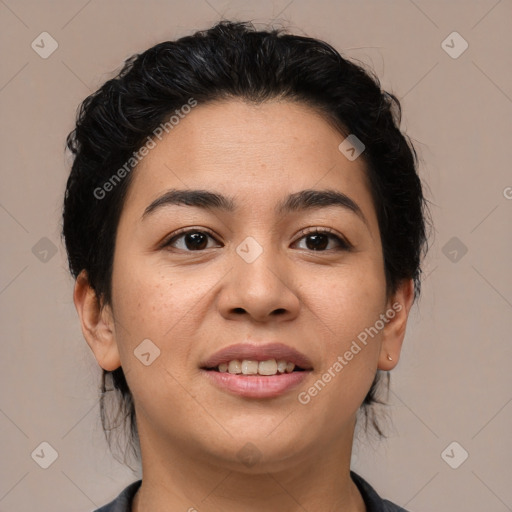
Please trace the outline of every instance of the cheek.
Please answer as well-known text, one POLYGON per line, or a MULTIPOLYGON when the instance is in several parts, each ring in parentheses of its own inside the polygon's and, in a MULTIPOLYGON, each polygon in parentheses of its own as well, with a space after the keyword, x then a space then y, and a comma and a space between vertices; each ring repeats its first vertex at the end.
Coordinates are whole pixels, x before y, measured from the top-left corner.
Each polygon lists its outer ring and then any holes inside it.
POLYGON ((305 401, 311 399, 318 414, 325 409, 330 411, 342 421, 348 411, 355 412, 368 392, 376 373, 380 348, 381 331, 376 332, 373 328, 384 311, 385 299, 385 277, 379 261, 361 259, 358 265, 348 265, 335 271, 329 269, 324 278, 309 283, 304 289, 304 296, 308 299, 307 309, 311 309, 310 319, 313 324, 306 331, 317 334, 315 344, 321 346, 318 352, 320 358, 317 377, 320 381, 314 389, 305 390, 305 401), (346 408, 344 412, 338 409, 341 402, 346 408))
MULTIPOLYGON (((160 342, 164 333, 170 329, 187 305, 188 296, 181 294, 181 299, 177 300, 179 292, 170 278, 142 258, 125 258, 119 257, 115 260, 112 284, 112 291, 116 321, 120 326, 120 330, 115 329, 120 350, 127 354, 132 352, 145 339, 150 339, 162 350, 160 342)), ((124 253, 130 254, 130 250, 124 253)))
POLYGON ((156 363, 179 375, 191 364, 194 348, 193 341, 198 339, 198 331, 201 327, 208 305, 208 293, 218 280, 219 276, 212 271, 200 274, 191 268, 175 269, 142 255, 139 259, 123 260, 119 258, 113 281, 113 292, 116 320, 120 325, 120 330, 116 332, 123 368, 139 367, 139 362, 133 358, 134 352, 143 340, 148 339, 161 351, 156 363))
POLYGON ((339 350, 347 341, 351 340, 367 327, 373 325, 383 311, 386 295, 384 273, 378 261, 366 260, 361 259, 360 263, 336 269, 330 269, 322 276, 317 276, 315 280, 306 279, 303 289, 308 308, 314 312, 320 329, 327 334, 329 339, 334 339, 334 343, 339 350))
POLYGON ((182 382, 186 382, 189 361, 191 357, 194 322, 199 321, 193 313, 205 291, 195 286, 191 278, 180 279, 173 273, 141 261, 137 263, 133 260, 125 262, 120 259, 117 274, 113 276, 113 298, 115 307, 116 327, 116 338, 120 353, 122 367, 131 390, 141 413, 150 417, 161 412, 169 415, 171 401, 175 412, 185 414, 192 405, 186 398, 182 382), (170 397, 181 397, 176 400, 170 397))
POLYGON ((307 412, 311 427, 323 430, 327 440, 336 435, 341 425, 355 415, 366 395, 375 377, 380 347, 380 333, 369 335, 369 329, 374 325, 381 315, 385 297, 385 284, 378 270, 367 267, 360 271, 354 268, 341 271, 327 282, 319 283, 310 289, 308 307, 312 308, 311 320, 312 324, 306 331, 318 334, 314 342, 318 346, 319 362, 314 380, 305 388, 300 390, 299 401, 307 412))
POLYGON ((164 265, 156 258, 157 254, 145 253, 137 246, 137 242, 130 243, 123 239, 116 251, 112 284, 115 307, 119 317, 132 324, 132 327, 149 332, 154 335, 158 333, 162 334, 162 329, 169 328, 173 318, 180 317, 194 299, 194 288, 191 277, 187 277, 187 272, 179 273, 174 269, 164 265))

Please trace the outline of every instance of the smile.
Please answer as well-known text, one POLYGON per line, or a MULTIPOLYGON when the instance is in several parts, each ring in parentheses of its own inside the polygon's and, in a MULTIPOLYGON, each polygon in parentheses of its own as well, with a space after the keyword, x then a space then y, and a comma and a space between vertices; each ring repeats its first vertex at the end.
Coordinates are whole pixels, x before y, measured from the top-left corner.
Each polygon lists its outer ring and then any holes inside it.
POLYGON ((217 367, 212 369, 223 373, 249 375, 272 376, 278 374, 290 373, 294 371, 304 371, 292 362, 284 360, 268 359, 270 360, 260 361, 245 359, 241 361, 236 359, 228 362, 221 363, 217 367))

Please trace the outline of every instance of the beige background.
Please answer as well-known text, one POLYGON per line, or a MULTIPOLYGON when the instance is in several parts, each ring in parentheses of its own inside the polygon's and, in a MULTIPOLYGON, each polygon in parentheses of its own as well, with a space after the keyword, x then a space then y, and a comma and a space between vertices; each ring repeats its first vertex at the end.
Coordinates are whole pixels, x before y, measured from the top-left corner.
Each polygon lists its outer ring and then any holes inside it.
MULTIPOLYGON (((0 295, 2 338, 0 405, 0 511, 83 512, 107 503, 138 476, 110 456, 101 429, 98 406, 99 368, 82 337, 72 299, 72 281, 67 273, 64 249, 59 239, 61 202, 69 164, 64 152, 64 138, 73 127, 77 104, 109 78, 125 58, 163 40, 172 39, 209 26, 221 17, 286 24, 295 32, 325 39, 339 50, 374 67, 384 87, 400 97, 404 110, 403 126, 416 143, 422 161, 421 176, 427 184, 436 228, 432 249, 426 262, 422 300, 413 308, 400 365, 393 371, 388 441, 379 442, 362 437, 355 449, 353 467, 384 496, 414 512, 503 512, 512 510, 512 371, 512 287, 511 258, 512 181, 512 125, 512 4, 511 0, 453 1, 318 1, 288 0, 252 2, 219 0, 163 1, 46 1, 0 0, 0 33, 3 62, 0 72, 2 183, 0 191, 0 220, 2 228, 0 295), (45 30, 59 43, 55 53, 43 60, 30 45, 45 30), (49 469, 42 469, 30 455, 45 441, 59 453, 49 469), (456 30, 470 45, 458 58, 451 58, 441 43, 456 30), (457 462, 465 449, 469 458, 455 470, 440 456, 452 441, 459 443, 447 460, 457 462)), ((461 39, 448 40, 452 53, 461 48, 461 39)))

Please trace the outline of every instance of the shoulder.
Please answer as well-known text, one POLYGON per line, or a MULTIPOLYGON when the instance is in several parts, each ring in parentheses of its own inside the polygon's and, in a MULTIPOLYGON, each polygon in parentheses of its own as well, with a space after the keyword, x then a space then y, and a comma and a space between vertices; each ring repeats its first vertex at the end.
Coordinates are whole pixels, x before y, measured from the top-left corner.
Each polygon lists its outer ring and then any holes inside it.
POLYGON ((381 498, 369 483, 367 482, 361 477, 352 471, 350 471, 351 478, 357 486, 362 496, 367 508, 367 512, 408 512, 407 510, 387 500, 381 498))
POLYGON ((131 507, 133 499, 143 480, 139 480, 134 482, 125 488, 114 500, 98 509, 93 512, 131 512, 131 507))

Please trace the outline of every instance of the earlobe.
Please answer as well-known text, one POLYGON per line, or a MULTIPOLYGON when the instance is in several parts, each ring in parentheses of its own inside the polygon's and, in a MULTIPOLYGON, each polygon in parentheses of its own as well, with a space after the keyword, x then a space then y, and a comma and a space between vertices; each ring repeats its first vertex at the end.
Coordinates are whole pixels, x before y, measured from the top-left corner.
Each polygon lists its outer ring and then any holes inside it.
POLYGON ((378 364, 378 369, 388 371, 394 368, 398 362, 402 345, 405 335, 408 316, 414 300, 414 282, 411 278, 402 282, 393 296, 388 302, 388 308, 385 314, 388 319, 387 323, 383 330, 381 349, 378 364))
POLYGON ((73 298, 76 309, 80 319, 82 331, 85 339, 94 354, 99 365, 104 369, 108 371, 112 371, 120 367, 121 365, 115 334, 114 323, 110 306, 101 306, 95 291, 90 285, 86 271, 82 270, 78 276, 75 283, 73 298))

